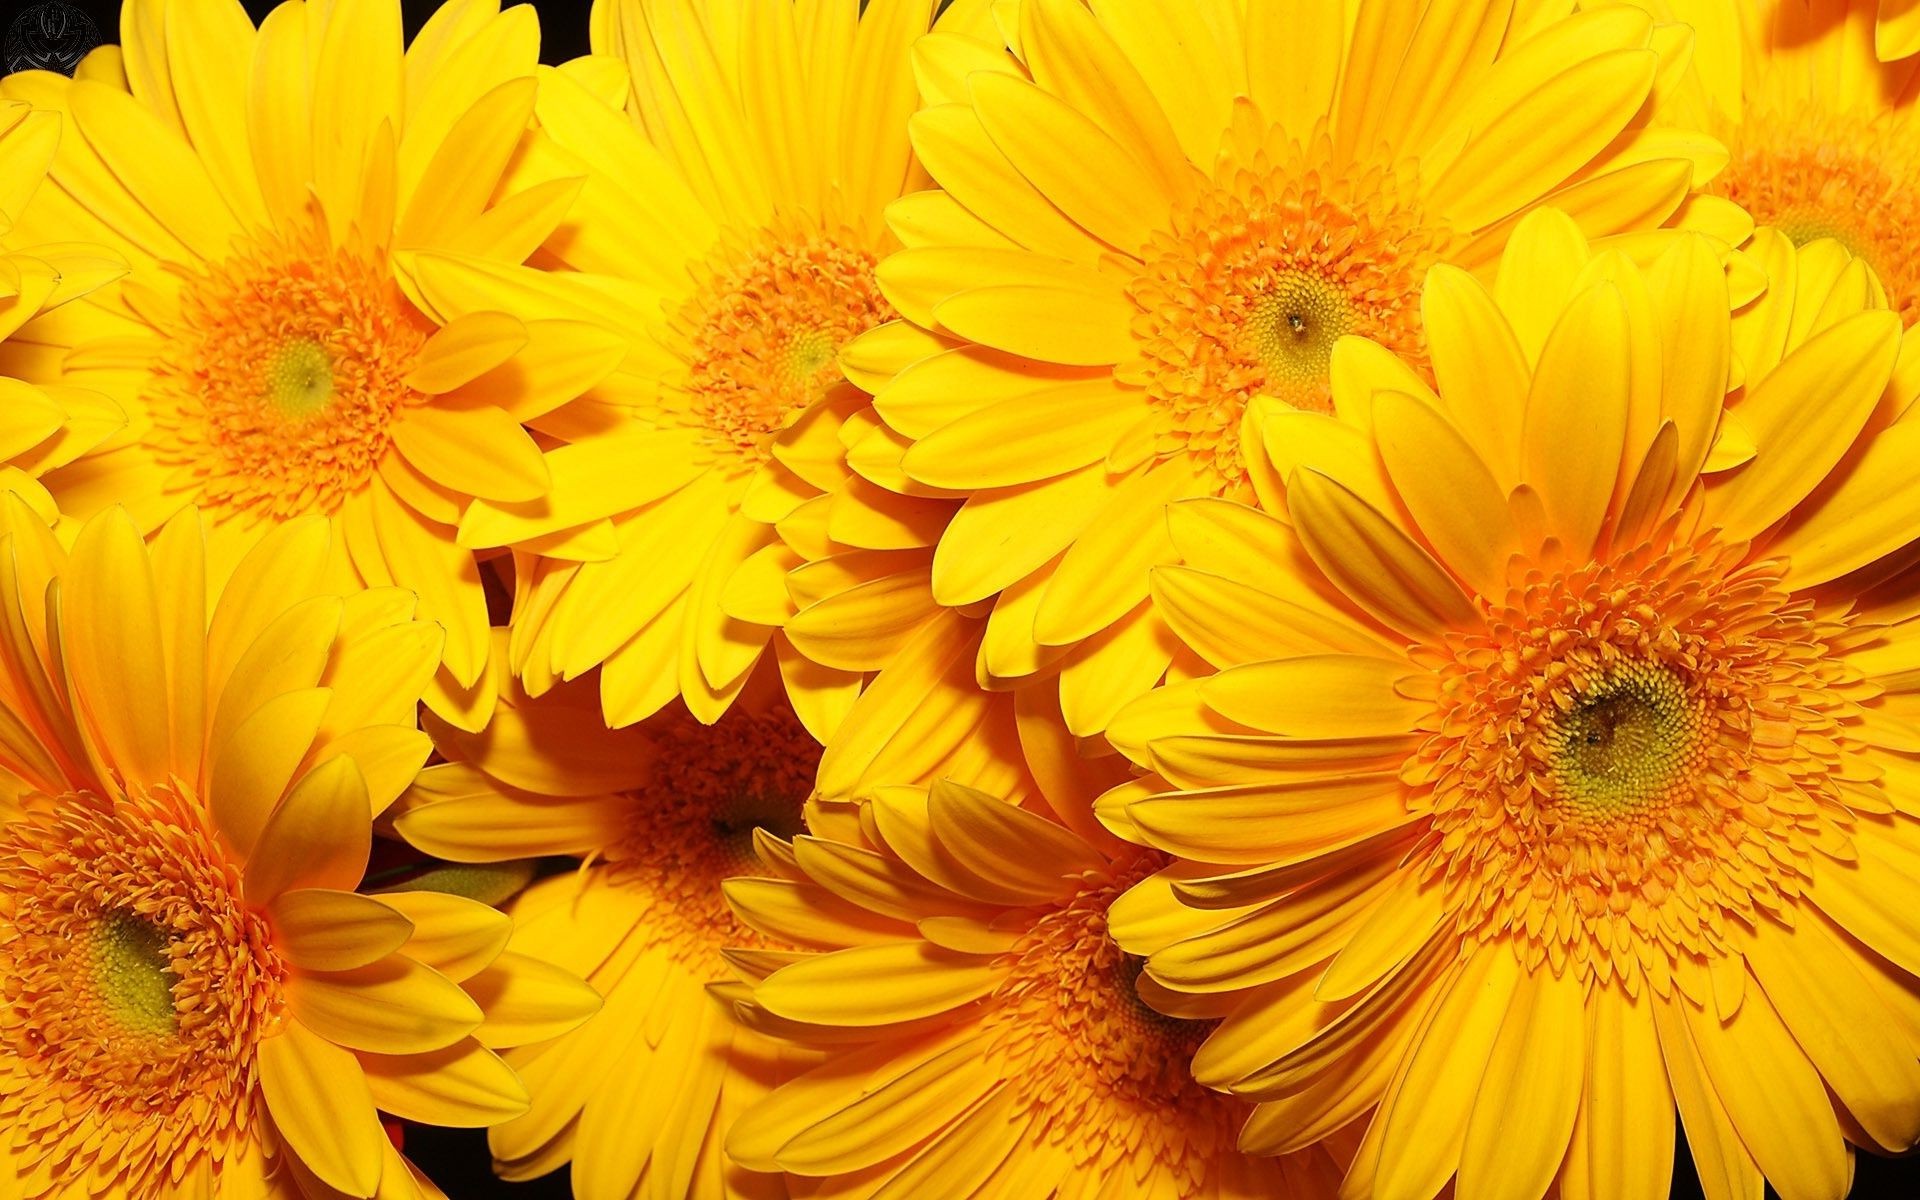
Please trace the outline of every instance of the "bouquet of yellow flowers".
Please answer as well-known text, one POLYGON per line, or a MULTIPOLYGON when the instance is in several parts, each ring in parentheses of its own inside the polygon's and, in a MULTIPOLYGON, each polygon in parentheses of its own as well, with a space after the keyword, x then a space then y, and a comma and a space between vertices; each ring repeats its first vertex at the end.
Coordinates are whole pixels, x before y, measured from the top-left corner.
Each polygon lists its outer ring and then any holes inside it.
POLYGON ((586 54, 545 66, 534 6, 446 0, 409 34, 399 0, 210 0, 124 0, 117 44, 9 65, 0 111, 0 1200, 467 1200, 555 1173, 582 1200, 1658 1200, 1694 1173, 1707 1200, 1842 1200, 1860 1151, 1897 1156, 1920 1137, 1920 310, 1920 2, 1889 0, 594 0, 586 54), (487 1131, 464 1176, 412 1147, 436 1127, 487 1131))

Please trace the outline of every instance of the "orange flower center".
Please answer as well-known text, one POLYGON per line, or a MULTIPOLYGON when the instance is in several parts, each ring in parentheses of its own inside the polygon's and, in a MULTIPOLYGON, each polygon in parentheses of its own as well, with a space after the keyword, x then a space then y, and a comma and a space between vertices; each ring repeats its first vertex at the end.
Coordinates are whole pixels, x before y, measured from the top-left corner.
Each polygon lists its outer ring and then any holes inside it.
POLYGON ((632 794, 625 836, 606 853, 615 879, 654 898, 646 934, 696 972, 718 978, 725 971, 716 954, 721 947, 766 944, 733 917, 719 886, 730 876, 758 873, 761 865, 754 849, 756 829, 787 840, 802 830, 802 806, 810 793, 821 749, 783 703, 760 714, 734 709, 712 727, 677 712, 656 720, 656 759, 649 784, 632 794))
POLYGON ((846 342, 895 316, 874 282, 875 255, 846 236, 823 236, 771 241, 749 253, 736 255, 715 270, 678 316, 687 348, 687 420, 703 432, 715 453, 753 468, 765 460, 772 437, 841 382, 836 358, 846 342))
POLYGON ((1122 379, 1145 387, 1158 412, 1157 453, 1191 455, 1216 479, 1222 492, 1235 490, 1246 478, 1238 437, 1246 404, 1263 394, 1309 411, 1331 412, 1329 368, 1334 345, 1345 334, 1373 338, 1417 366, 1425 362, 1418 301, 1420 280, 1448 241, 1445 232, 1429 223, 1400 174, 1376 165, 1338 164, 1324 135, 1305 147, 1274 130, 1262 144, 1226 153, 1212 185, 1144 249, 1142 271, 1129 285, 1142 359, 1121 371, 1122 379))
POLYGON ((28 799, 24 815, 0 831, 0 1128, 7 1128, 27 1180, 27 1197, 59 1195, 89 1179, 112 1181, 131 1197, 155 1197, 205 1159, 217 1163, 247 1137, 254 1080, 254 1047, 279 1017, 283 971, 265 919, 241 900, 239 874, 198 821, 186 799, 166 790, 109 800, 87 793, 28 799))
POLYGON ((274 518, 333 511, 369 479, 389 443, 389 429, 398 409, 425 399, 404 383, 432 326, 402 295, 381 258, 329 244, 321 234, 291 238, 268 237, 187 277, 178 296, 178 317, 157 330, 163 344, 149 394, 157 457, 196 482, 202 504, 274 518))
POLYGON ((1733 155, 1729 164, 1708 189, 1742 205, 1760 224, 1775 226, 1798 246, 1820 238, 1832 238, 1871 266, 1887 290, 1889 303, 1908 324, 1920 318, 1920 255, 1914 248, 1911 231, 1920 220, 1920 164, 1913 155, 1910 125, 1814 111, 1797 113, 1754 112, 1741 124, 1718 131, 1733 155))
POLYGON ((1664 992, 1673 950, 1707 956, 1723 952, 1726 917, 1748 923, 1796 894, 1810 872, 1809 848, 1843 839, 1850 818, 1839 789, 1849 704, 1834 642, 1848 630, 1782 589, 1777 564, 1740 565, 1740 550, 1702 545, 1662 552, 1641 548, 1614 562, 1535 572, 1486 609, 1485 631, 1455 638, 1443 660, 1439 728, 1410 770, 1442 840, 1431 870, 1452 895, 1462 935, 1477 939, 1513 938, 1530 965, 1545 960, 1636 988, 1644 976, 1664 992))
POLYGON ((1114 898, 1163 864, 1160 856, 1146 851, 1116 865, 1111 875, 1087 878, 1086 886, 1061 907, 1040 913, 1001 963, 1008 974, 986 1003, 984 1023, 992 1038, 989 1052, 1006 1062, 1008 1078, 1027 1090, 1024 1100, 1084 1169, 1113 1167, 1143 1139, 1184 1185, 1181 1194, 1202 1194, 1220 1156, 1234 1152, 1234 1139, 1251 1106, 1203 1088, 1190 1077, 1188 1063, 1215 1023, 1166 1017, 1144 1004, 1135 987, 1142 963, 1119 950, 1108 933, 1106 913, 1114 898))

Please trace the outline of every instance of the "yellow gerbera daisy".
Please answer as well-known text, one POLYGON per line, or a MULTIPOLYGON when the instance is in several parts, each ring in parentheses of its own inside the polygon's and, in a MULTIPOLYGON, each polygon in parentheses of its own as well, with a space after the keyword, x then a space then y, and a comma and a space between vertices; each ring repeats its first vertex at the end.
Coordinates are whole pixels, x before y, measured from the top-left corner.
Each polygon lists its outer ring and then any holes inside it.
MULTIPOLYGON (((1673 111, 1711 131, 1730 149, 1730 164, 1709 184, 1709 191, 1739 203, 1761 224, 1777 227, 1797 244, 1832 237, 1871 264, 1894 297, 1894 306, 1910 324, 1920 313, 1920 262, 1910 232, 1920 217, 1920 116, 1920 58, 1882 64, 1875 59, 1871 0, 1788 0, 1763 7, 1722 1, 1695 5, 1696 49, 1687 86, 1674 88, 1673 111)), ((1666 6, 1656 0, 1646 6, 1664 12, 1666 6)))
POLYGON ((754 1104, 734 1124, 726 1150, 745 1166, 817 1180, 806 1194, 883 1198, 940 1195, 1036 1200, 1117 1195, 1163 1198, 1327 1197, 1338 1181, 1332 1158, 1319 1151, 1283 1160, 1242 1156, 1232 1142, 1248 1105, 1197 1086, 1186 1065, 1212 1022, 1168 1018, 1147 1007, 1136 990, 1139 963, 1117 947, 1105 928, 1108 903, 1164 858, 1117 842, 1090 820, 1089 791, 1049 792, 1064 808, 1025 808, 945 780, 930 787, 888 787, 865 806, 816 800, 808 809, 809 836, 761 844, 772 877, 732 879, 725 892, 743 921, 798 954, 747 948, 728 956, 751 986, 727 989, 747 1024, 822 1054, 825 1061, 754 1104))
MULTIPOLYGON (((462 542, 483 548, 609 525, 617 554, 584 564, 548 557, 526 564, 512 650, 514 668, 534 693, 599 666, 605 718, 618 727, 643 719, 678 695, 704 721, 725 710, 771 641, 802 716, 821 735, 835 724, 878 654, 803 656, 776 628, 823 590, 844 591, 848 571, 880 583, 881 603, 924 580, 935 524, 859 505, 873 485, 849 476, 845 444, 875 425, 866 396, 843 382, 835 357, 848 340, 895 315, 873 280, 875 261, 896 244, 881 218, 885 205, 923 183, 904 129, 916 103, 908 45, 928 29, 933 0, 759 4, 742 13, 734 0, 599 0, 593 10, 592 47, 629 65, 633 88, 612 101, 562 75, 546 79, 536 107, 540 126, 558 153, 522 164, 529 175, 580 170, 589 178, 573 217, 547 246, 573 272, 549 274, 447 255, 422 261, 425 292, 447 311, 499 307, 524 315, 608 320, 629 342, 624 366, 594 392, 592 435, 555 454, 597 483, 524 504, 486 498, 465 515, 462 542), (832 561, 788 589, 787 571, 805 561, 781 546, 776 526, 832 561), (855 495, 841 510, 804 502, 826 493, 855 495)), ((891 610, 870 618, 896 646, 933 607, 922 600, 904 617, 891 610)), ((985 0, 965 0, 942 20, 985 11, 985 0)))
POLYGON ((879 267, 881 294, 912 326, 880 330, 884 355, 911 362, 875 398, 906 479, 966 500, 941 537, 931 568, 932 593, 944 605, 995 604, 982 675, 1001 681, 1059 668, 1068 719, 1091 733, 1167 668, 1173 648, 1147 602, 1147 566, 1168 559, 1163 505, 1181 496, 1253 497, 1262 485, 1257 432, 1244 427, 1248 400, 1265 394, 1302 410, 1327 411, 1340 338, 1364 334, 1428 370, 1418 284, 1433 261, 1490 268, 1521 212, 1547 201, 1571 213, 1595 237, 1683 222, 1738 240, 1751 227, 1730 205, 1687 198, 1724 160, 1715 145, 1659 126, 1651 109, 1658 77, 1684 62, 1686 31, 1625 7, 1561 16, 1542 5, 1456 0, 1093 6, 1070 0, 1029 0, 1006 25, 1014 54, 961 37, 930 36, 917 47, 925 108, 911 120, 914 150, 942 190, 902 204, 895 227, 906 247, 879 267))
POLYGON ((558 178, 515 190, 500 185, 508 160, 527 150, 540 34, 532 7, 498 8, 497 0, 458 0, 439 9, 404 54, 397 0, 294 0, 275 9, 256 31, 237 0, 129 0, 122 13, 122 45, 90 54, 75 80, 41 71, 10 76, 0 90, 61 114, 65 131, 48 180, 18 216, 21 237, 97 240, 131 264, 127 279, 28 327, 25 338, 47 349, 48 380, 100 389, 128 412, 127 429, 46 480, 63 510, 81 516, 120 503, 148 533, 189 502, 204 506, 216 576, 265 531, 297 514, 326 514, 333 526, 344 579, 417 591, 423 616, 447 626, 446 674, 431 697, 441 709, 483 719, 490 693, 480 685, 490 635, 477 561, 454 541, 460 517, 476 498, 517 503, 545 494, 553 473, 537 431, 618 361, 617 341, 587 324, 473 313, 448 321, 421 300, 407 256, 429 247, 520 263, 559 224, 579 183, 558 178))
POLYGON ((1155 585, 1173 624, 1219 671, 1136 700, 1109 735, 1146 774, 1100 802, 1113 826, 1181 860, 1115 904, 1114 932, 1165 990, 1226 1011, 1194 1065, 1201 1081, 1260 1102, 1242 1146, 1280 1152, 1371 1115, 1343 1195, 1428 1200, 1452 1179, 1458 1197, 1664 1197, 1677 1107, 1710 1198, 1756 1197, 1764 1177, 1790 1200, 1842 1196, 1851 1177, 1847 1140, 1903 1150, 1920 1137, 1920 946, 1907 919, 1920 860, 1920 703, 1910 570, 1920 497, 1910 466, 1920 435, 1911 380, 1887 387, 1901 340, 1897 317, 1867 305, 1864 265, 1800 298, 1788 279, 1730 330, 1727 289, 1712 251, 1688 237, 1644 270, 1588 246, 1566 219, 1547 212, 1522 224, 1492 292, 1450 268, 1429 275, 1424 300, 1438 394, 1384 380, 1335 392, 1348 420, 1289 413, 1287 438, 1307 445, 1285 484, 1285 520, 1217 499, 1176 503, 1168 516, 1185 564, 1157 568, 1155 585), (1749 371, 1732 408, 1750 445, 1714 447, 1734 361, 1749 371))
POLYGON ((395 823, 398 831, 425 851, 458 862, 487 862, 558 853, 587 857, 583 870, 537 883, 512 905, 518 928, 510 948, 584 976, 607 1000, 600 1012, 566 1037, 508 1055, 532 1092, 532 1108, 490 1133, 498 1171, 508 1179, 531 1179, 569 1163, 580 1196, 780 1197, 784 1188, 726 1162, 719 1143, 734 1114, 769 1087, 782 1069, 778 1048, 729 1022, 707 987, 727 974, 721 950, 751 938, 726 912, 720 881, 753 865, 753 846, 765 831, 789 837, 797 831, 820 751, 786 705, 776 678, 763 678, 714 726, 703 725, 677 706, 638 726, 606 730, 591 680, 557 687, 534 701, 509 684, 486 731, 469 735, 432 720, 438 746, 452 762, 426 770, 395 823))
MULTIPOLYGON (((17 337, 22 326, 37 316, 117 277, 125 269, 102 248, 64 242, 21 248, 18 237, 8 235, 6 247, 0 249, 0 353, 0 488, 21 495, 49 522, 55 517, 53 501, 36 479, 44 472, 72 461, 124 425, 124 414, 102 394, 72 387, 37 387, 17 377, 34 373, 45 352, 17 337)), ((59 117, 22 102, 0 100, 0 235, 9 234, 14 218, 42 183, 59 137, 59 117)))
POLYGON ((328 531, 317 519, 286 524, 240 560, 217 604, 209 605, 204 534, 192 510, 169 521, 148 549, 125 514, 113 509, 81 527, 69 557, 42 522, 8 496, 0 545, 0 999, 0 1195, 28 1200, 81 1197, 437 1196, 396 1154, 377 1113, 446 1124, 491 1125, 524 1109, 525 1091, 491 1048, 556 1036, 592 1011, 584 986, 543 964, 500 953, 510 931, 504 915, 467 900, 424 893, 377 898, 355 894, 367 862, 373 818, 401 793, 431 749, 412 716, 437 661, 442 631, 412 617, 413 597, 390 588, 329 595, 323 583, 328 531))

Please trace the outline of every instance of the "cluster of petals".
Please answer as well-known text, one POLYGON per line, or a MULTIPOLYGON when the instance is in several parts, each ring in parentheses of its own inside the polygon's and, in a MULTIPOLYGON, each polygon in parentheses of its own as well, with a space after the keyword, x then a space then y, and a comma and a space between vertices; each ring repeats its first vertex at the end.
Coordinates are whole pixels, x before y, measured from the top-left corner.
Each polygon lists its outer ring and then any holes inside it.
POLYGON ((1900 1155, 1920 1136, 1920 435, 1920 2, 1889 0, 594 0, 586 56, 544 65, 535 5, 444 0, 409 38, 400 0, 284 0, 256 22, 238 0, 125 0, 117 45, 0 80, 0 1200, 443 1200, 440 1154, 407 1157, 414 1129, 448 1126, 504 1193, 555 1173, 579 1200, 1661 1200, 1689 1160, 1708 1200, 1843 1200, 1860 1152, 1900 1155))

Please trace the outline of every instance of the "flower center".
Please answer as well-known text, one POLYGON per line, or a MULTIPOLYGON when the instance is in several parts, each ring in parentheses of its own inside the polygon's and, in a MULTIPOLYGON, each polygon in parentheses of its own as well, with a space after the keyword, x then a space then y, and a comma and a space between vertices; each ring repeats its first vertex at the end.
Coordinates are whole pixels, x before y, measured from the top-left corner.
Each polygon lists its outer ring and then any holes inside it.
POLYGON ((677 320, 687 348, 686 420, 705 433, 713 450, 751 467, 764 461, 771 438, 840 382, 836 359, 843 344, 895 316, 874 280, 875 256, 848 236, 815 236, 789 240, 773 240, 749 253, 737 254, 715 268, 702 289, 685 305, 677 320))
POLYGON ((175 981, 168 952, 171 938, 152 923, 124 911, 105 915, 96 927, 93 942, 97 995, 109 1017, 130 1033, 162 1037, 173 1034, 179 1025, 172 988, 175 981))
POLYGON ((983 1021, 991 1036, 989 1054, 1001 1059, 1010 1079, 1027 1090, 1024 1102, 1043 1119, 1081 1167, 1104 1167, 1144 1138, 1185 1183, 1183 1194, 1201 1194, 1218 1157, 1228 1152, 1250 1106, 1202 1087, 1192 1079, 1187 1065, 1215 1022, 1170 1018, 1146 1006, 1136 989, 1142 961, 1121 951, 1107 931, 1106 913, 1114 898, 1163 863, 1159 855, 1143 852, 1119 864, 1106 879, 1093 879, 1063 906, 1040 914, 1002 961, 1008 973, 987 1003, 983 1021))
POLYGON ((331 360, 319 344, 311 339, 292 339, 281 346, 267 374, 267 395, 283 417, 290 421, 300 421, 317 415, 333 396, 333 372, 331 360))
POLYGON ((1551 721, 1545 735, 1554 794, 1570 808, 1571 821, 1628 819, 1684 790, 1703 760, 1701 707, 1675 672, 1656 662, 1635 661, 1616 664, 1595 684, 1584 689, 1572 708, 1551 721))
POLYGON ((1242 414, 1251 398, 1264 394, 1305 410, 1330 412, 1329 367, 1333 346, 1343 334, 1373 338, 1417 366, 1425 362, 1418 301, 1419 282, 1450 238, 1417 207, 1410 171, 1337 162, 1324 135, 1302 146, 1275 129, 1262 142, 1229 146, 1211 186, 1142 251, 1143 268, 1127 290, 1140 315, 1134 326, 1141 359, 1120 369, 1121 379, 1144 386, 1159 413, 1158 452, 1193 456, 1226 493, 1239 487, 1246 477, 1238 440, 1242 414))
POLYGON ((1761 224, 1775 226, 1797 245, 1828 237, 1868 262, 1887 289, 1889 303, 1909 324, 1920 317, 1920 255, 1913 247, 1911 231, 1920 219, 1920 168, 1904 123, 1869 120, 1853 114, 1759 112, 1750 112, 1744 122, 1718 131, 1732 153, 1729 166, 1709 184, 1709 190, 1737 202, 1761 224))
POLYGON ((254 1049, 279 1020, 284 972, 264 916, 248 908, 240 893, 240 875, 197 819, 192 801, 170 790, 104 798, 87 793, 27 798, 23 814, 0 830, 0 1126, 11 1130, 28 1198, 66 1194, 87 1179, 117 1179, 131 1198, 154 1199, 204 1159, 217 1166, 248 1135, 254 1083, 254 1049))
POLYGON ((783 703, 761 714, 734 709, 713 726, 704 725, 680 712, 654 720, 655 765, 649 785, 633 793, 624 837, 605 853, 616 880, 655 898, 646 934, 695 970, 718 977, 716 952, 720 947, 763 944, 733 917, 719 886, 728 877, 761 871, 753 841, 757 828, 787 840, 802 831, 802 809, 817 769, 820 748, 783 703))
POLYGON ((1655 944, 1700 955, 1724 953, 1727 917, 1747 924, 1799 891, 1810 868, 1810 848, 1844 838, 1850 818, 1838 784, 1851 709, 1834 645, 1847 628, 1781 588, 1777 564, 1740 565, 1744 548, 1701 544, 1660 551, 1642 546, 1614 562, 1531 572, 1498 603, 1485 602, 1485 629, 1452 639, 1442 664, 1436 729, 1407 773, 1441 840, 1431 871, 1451 898, 1462 937, 1513 941, 1529 962, 1636 981, 1656 966, 1638 950, 1655 944))
POLYGON ((1333 347, 1338 338, 1352 331, 1353 316, 1349 299, 1319 277, 1297 272, 1280 275, 1268 292, 1253 301, 1244 333, 1266 371, 1268 392, 1308 394, 1328 376, 1333 347))
POLYGON ((197 483, 202 504, 280 519, 310 512, 330 513, 369 479, 389 444, 389 428, 399 409, 425 400, 405 384, 431 325, 400 293, 381 257, 330 244, 321 234, 263 239, 187 277, 179 293, 177 317, 155 329, 163 343, 148 395, 154 416, 153 449, 162 463, 180 469, 197 483))

